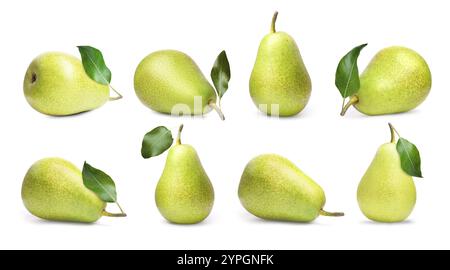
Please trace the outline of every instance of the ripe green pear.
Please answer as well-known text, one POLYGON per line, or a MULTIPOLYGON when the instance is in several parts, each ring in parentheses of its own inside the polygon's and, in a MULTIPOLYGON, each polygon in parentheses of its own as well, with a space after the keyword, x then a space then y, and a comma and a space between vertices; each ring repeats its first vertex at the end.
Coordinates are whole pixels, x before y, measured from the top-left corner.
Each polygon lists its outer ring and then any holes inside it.
POLYGON ((320 215, 335 216, 340 216, 344 213, 330 213, 323 210, 325 202, 325 195, 323 189, 289 160, 281 156, 273 154, 265 154, 256 157, 249 162, 245 168, 240 181, 238 193, 241 202, 245 209, 254 215, 263 219, 302 222, 309 222, 315 219, 320 215))
POLYGON ((210 110, 210 106, 216 102, 216 92, 196 64, 189 56, 182 52, 174 50, 160 50, 152 53, 143 59, 138 66, 135 72, 134 81, 134 86, 136 94, 143 104, 156 111, 169 114, 177 114, 200 115, 210 110))
POLYGON ((405 220, 410 214, 415 206, 416 198, 416 191, 413 179, 410 175, 406 174, 401 167, 400 157, 396 148, 396 143, 391 143, 382 144, 378 150, 372 162, 360 182, 357 193, 357 199, 361 210, 366 217, 372 220, 380 222, 399 222, 405 220))
POLYGON ((311 82, 310 77, 304 64, 295 40, 289 34, 282 32, 276 32, 275 27, 275 23, 278 13, 275 13, 272 22, 271 32, 263 38, 259 47, 256 59, 250 79, 250 94, 256 106, 263 112, 269 115, 290 116, 296 115, 304 109, 311 95, 311 82))
POLYGON ((27 101, 34 109, 44 114, 58 116, 71 115, 95 109, 101 106, 109 100, 109 86, 100 84, 91 79, 86 73, 80 60, 68 54, 56 52, 49 52, 36 57, 29 66, 26 73, 23 85, 24 93, 27 101))
POLYGON ((164 169, 156 188, 155 196, 156 204, 161 214, 170 222, 180 224, 192 224, 201 222, 209 215, 212 209, 214 201, 214 192, 213 187, 202 165, 195 149, 191 145, 181 144, 179 136, 174 146, 169 150, 164 169))
POLYGON ((376 54, 360 77, 360 88, 356 94, 350 99, 349 105, 353 105, 359 111, 367 115, 378 115, 399 113, 409 111, 417 107, 426 99, 431 89, 432 79, 430 70, 426 62, 417 52, 405 47, 394 46, 383 49, 376 54))
POLYGON ((84 222, 89 223, 97 221, 103 215, 106 204, 95 193, 84 186, 81 172, 76 166, 69 162, 60 158, 45 158, 33 164, 26 174, 23 181, 21 194, 24 205, 31 214, 43 219, 61 221, 84 222))

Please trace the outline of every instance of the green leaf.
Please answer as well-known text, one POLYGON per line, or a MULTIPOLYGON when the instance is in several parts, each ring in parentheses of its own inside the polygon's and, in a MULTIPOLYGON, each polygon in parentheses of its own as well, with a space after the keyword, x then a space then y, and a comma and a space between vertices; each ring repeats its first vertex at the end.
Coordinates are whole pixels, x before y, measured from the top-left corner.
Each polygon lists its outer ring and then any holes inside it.
POLYGON ((360 86, 359 73, 357 63, 357 61, 361 51, 368 44, 362 44, 362 45, 355 47, 342 58, 339 63, 336 71, 335 82, 336 86, 340 92, 342 97, 346 98, 354 94, 359 90, 360 86))
POLYGON ((216 90, 219 97, 220 98, 224 95, 228 88, 228 83, 231 77, 230 68, 226 53, 225 51, 222 51, 217 57, 216 59, 210 75, 216 90))
POLYGON ((173 141, 172 132, 164 126, 160 126, 155 128, 146 134, 145 135, 142 144, 141 153, 142 157, 146 159, 152 157, 157 156, 161 154, 167 150, 172 145, 173 141))
POLYGON ((109 85, 111 81, 111 77, 112 75, 110 69, 106 65, 102 53, 98 49, 88 46, 78 46, 79 51, 82 59, 82 63, 85 71, 90 78, 95 81, 101 84, 105 85, 109 85))
POLYGON ((407 140, 403 138, 399 138, 396 148, 398 153, 399 153, 401 162, 401 166, 404 171, 411 176, 419 177, 422 178, 421 165, 421 161, 420 154, 416 146, 407 140))
POLYGON ((83 168, 82 173, 83 182, 86 187, 96 193, 101 200, 112 203, 117 201, 117 195, 114 181, 111 178, 111 177, 102 171, 91 166, 85 161, 83 168))

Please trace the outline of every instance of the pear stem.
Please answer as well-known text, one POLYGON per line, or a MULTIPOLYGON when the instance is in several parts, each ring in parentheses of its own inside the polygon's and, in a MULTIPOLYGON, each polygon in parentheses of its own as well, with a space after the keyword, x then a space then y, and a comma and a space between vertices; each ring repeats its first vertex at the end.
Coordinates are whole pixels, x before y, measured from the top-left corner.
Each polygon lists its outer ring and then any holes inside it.
POLYGON ((391 137, 390 141, 391 143, 395 143, 395 130, 392 124, 390 123, 388 123, 390 130, 391 137))
POLYGON ((278 11, 275 11, 275 12, 272 19, 270 31, 272 33, 276 33, 276 31, 275 24, 277 19, 278 13, 278 11))
POLYGON ((208 104, 209 106, 215 110, 218 114, 221 120, 225 120, 225 117, 221 109, 215 102, 211 100, 208 104))
POLYGON ((109 84, 110 89, 114 91, 115 92, 117 96, 115 97, 109 97, 109 101, 113 101, 118 100, 123 98, 123 96, 114 88, 110 85, 109 84))
POLYGON ((111 217, 125 217, 128 216, 124 213, 110 213, 105 210, 103 210, 102 215, 102 216, 111 217))
POLYGON ((115 202, 119 209, 120 209, 121 213, 112 213, 108 212, 104 209, 102 212, 103 217, 104 216, 111 217, 126 217, 127 215, 123 210, 119 203, 117 201, 115 202))
POLYGON ((395 143, 395 135, 398 135, 396 136, 401 137, 397 130, 395 128, 391 123, 388 123, 390 130, 391 135, 391 139, 390 141, 391 143, 395 143))
POLYGON ((179 126, 178 133, 176 141, 176 144, 179 145, 181 144, 181 133, 183 129, 184 125, 182 124, 179 126))
POLYGON ((126 214, 119 203, 116 201, 116 204, 121 212, 124 216, 128 216, 126 214))
POLYGON ((346 112, 349 108, 357 103, 358 103, 359 100, 357 96, 355 95, 351 97, 348 102, 344 105, 345 101, 345 99, 343 100, 343 104, 340 115, 343 116, 344 116, 346 112))
POLYGON ((319 213, 320 215, 324 216, 337 217, 344 216, 344 213, 342 212, 328 212, 322 209, 321 209, 319 213))

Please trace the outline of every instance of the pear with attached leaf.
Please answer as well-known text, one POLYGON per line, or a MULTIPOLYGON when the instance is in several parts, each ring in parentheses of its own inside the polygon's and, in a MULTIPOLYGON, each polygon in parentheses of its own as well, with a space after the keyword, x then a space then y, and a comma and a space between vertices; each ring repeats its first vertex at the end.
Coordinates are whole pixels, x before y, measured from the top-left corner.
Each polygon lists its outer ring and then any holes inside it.
POLYGON ((28 67, 23 84, 23 88, 26 99, 31 106, 36 110, 44 114, 58 116, 71 115, 95 109, 103 105, 108 101, 110 92, 108 85, 101 84, 91 79, 86 73, 81 61, 75 57, 64 53, 54 52, 49 52, 36 57, 28 67))
POLYGON ((31 214, 43 219, 61 221, 82 222, 91 223, 96 221, 103 216, 115 216, 105 211, 106 203, 102 200, 92 191, 84 186, 81 171, 74 165, 68 161, 60 158, 45 158, 34 163, 27 172, 24 178, 21 192, 24 205, 31 214))
POLYGON ((170 222, 181 224, 192 224, 201 222, 209 215, 212 209, 214 200, 214 192, 213 187, 201 163, 196 151, 192 146, 181 143, 180 134, 183 126, 181 125, 176 143, 170 149, 168 153, 165 166, 156 188, 155 196, 156 204, 161 214, 170 222))
POLYGON ((341 115, 344 115, 348 108, 353 105, 358 111, 367 115, 378 115, 400 113, 409 111, 420 105, 426 98, 431 90, 432 80, 430 70, 424 58, 416 52, 408 48, 398 46, 394 46, 383 49, 376 54, 360 77, 360 87, 356 94, 350 97, 349 102, 342 109, 341 115))
POLYGON ((360 182, 357 191, 357 199, 361 210, 366 217, 372 220, 380 222, 399 222, 404 220, 411 214, 416 202, 416 190, 412 176, 403 171, 401 159, 397 147, 398 142, 395 142, 395 132, 391 124, 391 141, 380 146, 374 158, 360 182))
POLYGON ((344 213, 331 213, 323 210, 325 202, 325 195, 323 189, 289 160, 281 156, 273 154, 267 154, 258 156, 250 161, 245 168, 240 181, 238 193, 241 202, 245 209, 254 215, 263 219, 302 222, 309 222, 315 219, 320 215, 329 216, 342 216, 344 213))
POLYGON ((304 64, 295 40, 289 34, 282 32, 276 32, 275 27, 275 23, 278 13, 276 12, 273 17, 271 29, 270 33, 265 36, 261 42, 258 51, 256 59, 250 79, 250 94, 256 106, 263 112, 269 115, 290 116, 296 115, 304 109, 311 95, 311 82, 310 77, 304 64))
POLYGON ((142 103, 152 109, 161 113, 176 114, 201 115, 209 111, 213 108, 217 110, 223 120, 223 115, 216 103, 217 98, 215 90, 205 77, 193 59, 186 54, 182 52, 174 50, 162 50, 151 53, 142 60, 135 71, 134 80, 134 86, 136 94, 142 103))

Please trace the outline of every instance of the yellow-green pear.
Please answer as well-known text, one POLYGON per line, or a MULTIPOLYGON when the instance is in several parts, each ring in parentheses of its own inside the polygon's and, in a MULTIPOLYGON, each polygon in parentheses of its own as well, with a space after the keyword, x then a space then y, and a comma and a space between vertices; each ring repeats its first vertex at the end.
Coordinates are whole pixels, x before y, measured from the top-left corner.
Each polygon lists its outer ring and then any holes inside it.
POLYGON ((397 144, 394 138, 393 132, 391 141, 380 146, 374 158, 360 182, 357 191, 357 199, 361 210, 366 217, 372 220, 380 222, 399 222, 404 220, 411 214, 416 202, 416 190, 413 178, 404 171, 401 166, 401 160, 397 148, 397 144))
POLYGON ((50 52, 37 56, 31 63, 27 69, 23 85, 24 93, 27 101, 34 109, 44 114, 58 116, 71 115, 95 109, 103 105, 109 98, 109 86, 98 83, 90 78, 86 73, 80 60, 68 54, 57 52, 50 52))
POLYGON ((344 213, 331 213, 323 210, 325 202, 325 195, 323 189, 289 160, 281 156, 273 154, 265 154, 256 157, 249 162, 245 168, 240 181, 238 192, 239 197, 242 204, 247 211, 256 216, 263 219, 302 222, 309 222, 315 220, 319 215, 332 216, 342 216, 344 213))
POLYGON ((214 192, 212 184, 201 163, 196 151, 192 146, 181 143, 180 136, 182 127, 181 125, 176 143, 170 149, 168 153, 165 166, 156 188, 155 196, 156 204, 161 214, 169 221, 173 223, 184 224, 192 224, 201 222, 209 215, 212 209, 214 201, 214 192))
POLYGON ((308 102, 311 92, 311 82, 310 77, 304 64, 295 40, 289 34, 275 31, 275 23, 278 13, 276 12, 273 17, 270 33, 265 36, 262 40, 259 47, 256 59, 250 79, 250 94, 256 106, 263 112, 269 115, 280 116, 292 116, 297 114, 303 110, 308 102))
POLYGON ((81 171, 74 165, 68 161, 60 158, 45 158, 34 163, 30 168, 26 174, 23 181, 21 193, 24 205, 31 214, 43 219, 61 221, 84 222, 89 223, 94 222, 104 215, 110 214, 105 211, 106 203, 99 198, 94 192, 84 186, 81 171))
POLYGON ((212 107, 218 109, 216 102, 217 97, 214 89, 205 77, 193 59, 186 54, 182 52, 174 50, 162 50, 151 53, 142 60, 135 71, 134 80, 134 86, 136 94, 142 103, 152 109, 161 113, 174 114, 200 115, 209 111, 212 107))
POLYGON ((340 115, 344 115, 347 109, 352 105, 359 111, 367 115, 378 115, 399 113, 409 111, 420 105, 426 98, 431 90, 432 80, 430 69, 424 58, 414 51, 406 47, 394 46, 383 49, 376 54, 360 77, 360 88, 355 95, 352 96, 340 115))

